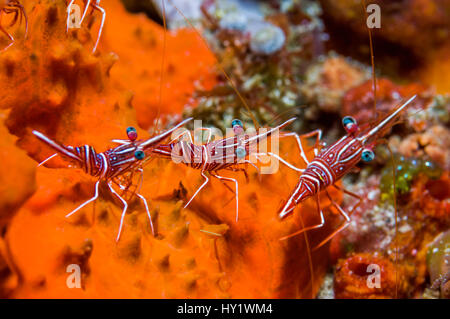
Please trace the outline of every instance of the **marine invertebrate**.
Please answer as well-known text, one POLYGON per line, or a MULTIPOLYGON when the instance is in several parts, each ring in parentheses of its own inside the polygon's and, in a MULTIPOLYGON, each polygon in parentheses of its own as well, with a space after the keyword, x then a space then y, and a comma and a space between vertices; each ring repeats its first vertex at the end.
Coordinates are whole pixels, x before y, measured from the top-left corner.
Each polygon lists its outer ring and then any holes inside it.
MULTIPOLYGON (((279 217, 284 218, 293 212, 294 209, 299 203, 312 196, 316 198, 317 207, 321 220, 318 224, 306 227, 284 238, 289 238, 309 230, 323 227, 325 222, 319 199, 319 192, 324 190, 333 205, 346 220, 343 224, 322 242, 319 247, 325 243, 342 230, 349 225, 350 219, 348 215, 331 197, 327 190, 329 186, 339 187, 334 183, 341 178, 353 168, 359 161, 371 162, 374 158, 374 154, 372 150, 379 139, 394 123, 404 109, 414 100, 415 95, 405 103, 397 107, 388 115, 380 119, 374 124, 364 129, 360 129, 357 124, 356 120, 348 116, 343 118, 343 125, 348 134, 343 137, 337 142, 318 152, 318 138, 314 147, 316 155, 310 162, 302 153, 302 157, 308 166, 302 174, 294 190, 285 202, 279 212, 279 217)), ((361 200, 360 196, 348 191, 344 191, 348 194, 361 200)), ((358 204, 357 203, 350 213, 351 214, 358 204)))
MULTIPOLYGON (((290 167, 297 169, 272 152, 262 153, 256 153, 257 144, 275 134, 279 135, 279 130, 289 125, 297 119, 293 118, 263 133, 249 135, 244 133, 242 122, 239 120, 233 120, 233 129, 236 135, 231 137, 210 141, 212 133, 210 128, 200 128, 208 132, 208 140, 206 144, 202 145, 197 145, 193 143, 193 139, 189 132, 185 132, 179 135, 176 140, 183 136, 189 136, 189 142, 179 140, 168 144, 162 144, 157 146, 152 149, 151 153, 163 158, 170 159, 177 163, 181 163, 201 170, 201 175, 205 180, 185 205, 184 208, 188 207, 192 200, 196 197, 200 190, 208 184, 210 178, 204 173, 208 172, 211 176, 220 180, 233 182, 235 186, 236 214, 236 223, 238 220, 239 205, 238 184, 237 179, 221 176, 217 173, 221 170, 243 171, 247 177, 246 169, 241 167, 241 164, 249 164, 255 166, 249 159, 252 156, 260 156, 265 155, 274 157, 290 167)), ((300 140, 297 135, 294 133, 299 144, 299 149, 301 150, 300 140)), ((284 136, 289 136, 293 133, 288 133, 284 136)))
MULTIPOLYGON (((100 183, 98 200, 88 208, 80 210, 69 220, 64 217, 68 211, 91 197, 95 182, 92 177, 77 170, 39 168, 36 177, 37 190, 9 223, 7 232, 12 257, 23 278, 19 287, 10 290, 9 296, 19 298, 119 298, 171 298, 310 297, 316 293, 328 263, 326 248, 311 254, 316 266, 309 273, 306 255, 307 249, 302 238, 280 243, 277 238, 298 228, 299 220, 294 218, 284 223, 278 223, 275 213, 279 198, 273 194, 288 194, 287 184, 295 184, 295 177, 281 169, 280 174, 261 177, 266 187, 262 189, 260 180, 250 171, 248 183, 241 175, 235 177, 240 184, 247 183, 239 192, 240 204, 240 221, 236 224, 230 211, 234 206, 234 197, 218 180, 211 180, 205 192, 200 192, 186 210, 181 209, 191 185, 201 184, 198 171, 156 158, 143 167, 145 176, 153 176, 142 185, 141 194, 152 201, 151 213, 156 237, 152 235, 143 203, 136 197, 130 201, 120 242, 114 242, 124 205, 109 193, 107 185, 100 183), (69 289, 66 285, 68 263, 79 263, 82 273, 82 289, 69 289)), ((39 162, 49 155, 46 144, 37 142, 30 129, 36 129, 55 139, 70 145, 79 145, 86 140, 96 149, 104 150, 112 137, 119 137, 127 126, 151 128, 158 105, 163 29, 143 17, 125 13, 118 0, 102 2, 108 14, 101 40, 103 49, 92 56, 90 46, 84 44, 91 39, 83 28, 71 38, 65 35, 66 9, 64 1, 43 1, 39 3, 31 14, 30 23, 42 32, 30 34, 32 38, 23 51, 10 50, 0 57, 0 75, 6 86, 0 94, 2 108, 7 109, 7 127, 20 138, 20 146, 39 162), (22 57, 27 55, 36 57, 38 63, 22 57), (48 38, 40 37, 46 32, 48 38)), ((198 81, 208 80, 214 83, 217 74, 210 70, 211 53, 201 45, 190 29, 167 34, 167 45, 161 114, 179 114, 198 81)), ((293 163, 299 158, 292 156, 291 150, 296 148, 295 141, 286 140, 281 144, 280 156, 293 163)), ((315 209, 307 204, 302 207, 304 221, 311 224, 315 209)), ((60 165, 61 156, 45 163, 48 168, 60 165)), ((170 121, 178 121, 179 117, 171 115, 170 121)), ((161 120, 166 128, 172 124, 161 120)))
MULTIPOLYGON (((69 217, 89 203, 94 201, 98 198, 100 181, 105 181, 107 184, 111 193, 118 197, 124 206, 123 209, 116 241, 120 239, 123 223, 128 207, 128 202, 134 194, 143 201, 153 233, 154 233, 152 220, 146 199, 141 195, 136 187, 133 188, 133 180, 135 173, 140 174, 140 183, 142 183, 143 175, 142 167, 146 153, 150 155, 150 150, 154 148, 174 131, 188 122, 193 119, 190 118, 183 121, 169 130, 149 139, 136 141, 137 135, 135 128, 127 130, 129 140, 112 140, 121 145, 97 154, 93 147, 88 145, 80 147, 64 146, 52 140, 43 134, 37 131, 33 131, 33 134, 56 151, 60 155, 82 169, 88 174, 94 177, 99 177, 95 185, 95 196, 86 201, 65 216, 69 217), (115 186, 119 188, 119 193, 112 187, 115 186)), ((44 161, 45 162, 55 156, 53 155, 44 161)))
POLYGON ((19 0, 2 0, 0 3, 0 30, 9 38, 10 42, 6 47, 1 50, 5 50, 14 44, 14 38, 11 34, 7 32, 2 23, 3 16, 7 14, 14 14, 14 17, 9 26, 13 26, 19 19, 19 23, 21 22, 23 17, 25 20, 25 33, 24 37, 26 38, 28 30, 28 18, 26 14, 25 10, 23 6, 19 0))

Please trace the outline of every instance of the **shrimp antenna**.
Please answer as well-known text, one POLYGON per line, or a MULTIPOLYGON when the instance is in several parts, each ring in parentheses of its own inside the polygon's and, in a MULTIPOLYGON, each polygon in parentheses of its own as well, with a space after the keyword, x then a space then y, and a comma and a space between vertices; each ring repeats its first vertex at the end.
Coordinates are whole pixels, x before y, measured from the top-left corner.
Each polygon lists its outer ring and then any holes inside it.
POLYGON ((399 298, 398 297, 398 254, 399 250, 398 243, 398 215, 396 195, 396 164, 394 156, 392 151, 388 143, 386 143, 386 145, 389 151, 391 157, 392 163, 392 167, 393 181, 392 185, 393 189, 393 201, 394 209, 395 227, 394 240, 395 252, 394 256, 395 260, 394 262, 395 272, 395 299, 399 298))
POLYGON ((155 126, 155 135, 159 134, 159 124, 162 102, 162 96, 164 77, 165 54, 166 52, 167 32, 166 13, 165 4, 164 0, 161 0, 162 10, 162 16, 164 32, 163 33, 163 46, 161 64, 160 77, 159 96, 158 107, 155 126))
MULTIPOLYGON (((376 112, 377 96, 377 92, 376 79, 375 68, 374 55, 373 40, 371 28, 366 24, 368 32, 369 38, 369 44, 371 60, 372 74, 373 90, 374 96, 373 103, 373 107, 375 114, 379 114, 376 112)), ((363 8, 366 21, 367 24, 368 17, 367 12, 367 8, 365 0, 362 0, 363 8)))
MULTIPOLYGON (((254 125, 257 131, 259 129, 259 125, 250 108, 244 97, 242 95, 237 88, 237 87, 223 67, 217 57, 214 54, 214 57, 220 70, 230 84, 249 114, 248 114, 252 120, 254 125)), ((183 13, 171 0, 167 0, 176 10, 183 18, 186 22, 194 31, 200 38, 210 52, 214 52, 213 51, 210 46, 200 32, 194 27, 192 23, 183 13)))
MULTIPOLYGON (((312 257, 310 245, 309 240, 307 233, 308 232, 303 232, 307 251, 308 261, 309 268, 311 281, 311 296, 313 300, 315 298, 314 291, 314 273, 312 257)), ((305 227, 305 226, 302 214, 300 213, 299 215, 302 228, 303 230, 305 227)))
MULTIPOLYGON (((395 187, 396 178, 395 169, 396 171, 395 160, 392 151, 387 142, 386 144, 388 149, 390 153, 391 158, 393 167, 393 186, 394 190, 393 193, 393 197, 395 220, 395 230, 394 239, 396 248, 395 249, 395 283, 395 300, 398 296, 398 250, 397 243, 398 224, 397 226, 398 218, 398 214, 396 202, 396 185, 395 187)), ((367 18, 368 20, 366 1, 362 0, 363 7, 369 38, 369 43, 371 59, 373 89, 374 98, 373 99, 373 109, 378 118, 378 113, 376 108, 377 102, 377 92, 376 79, 375 68, 374 55, 373 40, 371 28, 367 24, 367 18)))

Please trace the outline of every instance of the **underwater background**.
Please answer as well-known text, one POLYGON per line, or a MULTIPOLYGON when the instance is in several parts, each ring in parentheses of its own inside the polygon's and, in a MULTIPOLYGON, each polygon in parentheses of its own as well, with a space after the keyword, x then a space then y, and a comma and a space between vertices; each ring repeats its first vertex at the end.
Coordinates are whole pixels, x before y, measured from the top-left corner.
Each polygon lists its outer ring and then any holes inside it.
MULTIPOLYGON (((0 34, 0 269, 0 298, 450 298, 450 3, 444 0, 370 1, 349 0, 211 1, 143 1, 135 0, 73 1, 87 14, 79 26, 68 20, 68 0, 23 0, 0 2, 1 25, 0 34), (273 127, 296 115, 297 120, 284 130, 303 134, 321 128, 323 142, 330 145, 346 133, 340 120, 348 114, 362 124, 386 114, 412 95, 418 95, 375 151, 374 161, 360 164, 329 190, 334 201, 351 214, 351 224, 318 249, 313 249, 345 221, 327 196, 319 197, 326 221, 324 226, 285 240, 279 239, 321 221, 313 199, 301 203, 290 217, 282 220, 276 215, 283 200, 289 197, 301 174, 281 165, 275 174, 266 175, 249 166, 246 173, 227 171, 222 175, 235 178, 239 184, 239 221, 235 221, 235 194, 219 180, 213 178, 186 208, 182 207, 205 180, 198 169, 156 158, 145 164, 140 192, 149 202, 153 233, 142 200, 130 197, 120 240, 116 240, 123 204, 101 183, 97 200, 66 219, 68 213, 93 196, 96 179, 80 169, 72 168, 60 157, 37 166, 55 152, 33 135, 34 129, 67 146, 89 145, 101 153, 114 146, 113 139, 127 139, 127 127, 135 127, 140 138, 149 138, 189 117, 225 131, 237 117, 246 128, 256 126, 273 127), (374 96, 370 43, 365 5, 376 4, 381 8, 381 27, 371 29, 377 90, 374 96), (356 200, 342 191, 343 187, 363 198, 355 209, 356 200), (378 270, 379 285, 368 284, 378 270), (81 278, 75 279, 72 265, 77 265, 81 278)), ((295 139, 280 139, 280 156, 299 168, 307 167, 299 155, 295 139)), ((315 155, 311 146, 304 149, 311 160, 315 155)), ((301 139, 305 146, 312 140, 301 139)), ((194 129, 192 121, 185 126, 194 129)))

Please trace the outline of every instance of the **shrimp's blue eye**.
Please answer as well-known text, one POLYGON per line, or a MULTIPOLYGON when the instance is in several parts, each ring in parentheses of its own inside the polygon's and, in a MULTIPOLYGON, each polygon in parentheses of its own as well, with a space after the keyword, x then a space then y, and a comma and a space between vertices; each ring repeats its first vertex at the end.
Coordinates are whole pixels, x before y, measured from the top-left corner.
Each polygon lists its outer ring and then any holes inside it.
POLYGON ((134 154, 135 158, 139 160, 143 159, 145 157, 145 153, 143 151, 139 150, 137 150, 134 154))
POLYGON ((232 127, 235 128, 233 127, 238 126, 243 127, 243 126, 242 122, 238 119, 234 119, 232 122, 232 127))
POLYGON ((135 128, 130 126, 130 128, 129 126, 126 130, 127 134, 129 134, 131 132, 136 132, 136 129, 135 128))
POLYGON ((239 159, 245 158, 246 154, 247 154, 245 148, 241 146, 238 146, 235 151, 236 155, 239 159))
POLYGON ((126 131, 127 131, 127 135, 131 141, 135 141, 137 138, 137 132, 135 128, 133 127, 128 127, 126 131))
POLYGON ((372 150, 368 149, 364 149, 361 155, 362 160, 366 162, 368 162, 372 161, 375 157, 375 155, 372 150))
POLYGON ((346 116, 342 119, 342 123, 345 129, 349 124, 356 124, 356 120, 352 117, 350 116, 346 116))

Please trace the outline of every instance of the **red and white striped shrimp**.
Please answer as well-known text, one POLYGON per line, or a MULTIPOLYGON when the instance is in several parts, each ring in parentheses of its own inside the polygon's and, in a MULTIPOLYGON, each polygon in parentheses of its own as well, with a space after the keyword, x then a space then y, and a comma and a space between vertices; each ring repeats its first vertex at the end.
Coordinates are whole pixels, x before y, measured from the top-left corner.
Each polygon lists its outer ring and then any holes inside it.
POLYGON ((78 147, 66 146, 56 142, 40 132, 34 130, 32 133, 42 141, 58 152, 39 164, 41 165, 58 154, 76 165, 76 167, 82 168, 88 174, 98 179, 95 185, 95 193, 93 197, 86 201, 65 216, 70 217, 76 212, 91 202, 95 201, 98 197, 99 191, 99 185, 101 181, 105 181, 108 186, 110 191, 123 203, 123 209, 116 241, 119 240, 123 225, 124 218, 128 207, 128 202, 134 194, 141 199, 145 207, 153 234, 154 232, 152 220, 146 199, 140 194, 137 186, 132 192, 130 188, 133 184, 134 173, 138 172, 141 185, 143 178, 143 172, 142 167, 150 150, 155 147, 166 138, 175 130, 192 120, 192 118, 188 118, 165 132, 151 138, 144 140, 137 140, 137 134, 135 129, 131 127, 127 129, 128 140, 114 140, 112 141, 122 145, 106 150, 105 152, 97 153, 92 146, 86 145, 78 147), (113 184, 119 188, 119 192, 114 189, 113 184))
MULTIPOLYGON (((86 16, 89 7, 92 7, 92 12, 95 10, 99 11, 102 15, 102 18, 97 37, 97 39, 94 46, 92 51, 93 53, 96 51, 102 32, 104 25, 106 14, 105 10, 100 6, 100 0, 83 0, 84 4, 84 8, 83 13, 79 22, 80 26, 86 16)), ((71 15, 72 11, 72 7, 75 1, 76 0, 71 0, 68 5, 67 10, 66 32, 69 32, 68 31, 70 24, 71 15)))
MULTIPOLYGON (((208 172, 213 177, 226 181, 235 182, 236 217, 236 221, 238 221, 239 212, 238 183, 236 179, 218 175, 218 171, 223 170, 242 171, 247 175, 245 169, 240 166, 243 164, 249 164, 258 169, 249 159, 250 156, 260 156, 265 155, 274 157, 294 170, 299 170, 294 166, 285 161, 278 155, 272 152, 260 153, 254 152, 258 143, 275 134, 279 134, 279 131, 296 120, 295 116, 276 127, 259 134, 253 135, 243 134, 244 131, 240 120, 234 120, 232 124, 235 136, 228 137, 210 142, 211 134, 211 130, 207 128, 201 128, 201 130, 209 131, 208 142, 202 145, 195 145, 189 131, 185 131, 168 144, 160 144, 150 150, 151 154, 167 159, 171 159, 177 163, 182 163, 195 169, 201 170, 201 174, 205 180, 185 205, 184 208, 188 207, 193 200, 204 186, 209 182, 209 177, 204 173, 208 172), (188 142, 179 139, 186 134, 189 138, 188 142)), ((284 133, 279 137, 291 136, 290 133, 284 133)))
MULTIPOLYGON (((319 224, 309 226, 287 236, 281 239, 286 239, 292 237, 309 230, 319 228, 323 226, 325 222, 322 210, 320 206, 319 193, 324 191, 332 204, 345 219, 345 223, 331 234, 316 247, 316 249, 322 246, 335 235, 349 225, 350 220, 349 216, 362 200, 361 197, 347 190, 342 189, 345 193, 358 199, 358 202, 348 214, 332 199, 327 189, 330 186, 340 189, 335 183, 345 175, 361 160, 368 162, 374 159, 373 149, 377 142, 377 139, 384 135, 388 129, 394 125, 400 114, 410 103, 417 96, 413 96, 407 102, 396 108, 386 116, 377 122, 373 127, 366 129, 361 129, 353 118, 349 116, 344 117, 342 122, 347 134, 329 147, 322 150, 316 155, 312 161, 306 160, 307 166, 302 173, 294 190, 291 194, 278 213, 281 219, 285 218, 294 211, 294 208, 303 201, 310 197, 314 196, 316 201, 321 220, 319 224)), ((318 150, 316 143, 315 152, 318 150)), ((302 158, 306 158, 303 153, 302 158)))
POLYGON ((10 24, 10 26, 14 25, 19 18, 19 23, 21 22, 23 17, 25 21, 25 37, 27 36, 28 28, 28 20, 23 5, 17 0, 0 0, 0 30, 9 38, 11 42, 6 47, 1 50, 5 50, 14 44, 15 40, 13 36, 9 33, 6 30, 2 25, 2 19, 4 14, 9 14, 13 13, 14 17, 10 24))

